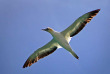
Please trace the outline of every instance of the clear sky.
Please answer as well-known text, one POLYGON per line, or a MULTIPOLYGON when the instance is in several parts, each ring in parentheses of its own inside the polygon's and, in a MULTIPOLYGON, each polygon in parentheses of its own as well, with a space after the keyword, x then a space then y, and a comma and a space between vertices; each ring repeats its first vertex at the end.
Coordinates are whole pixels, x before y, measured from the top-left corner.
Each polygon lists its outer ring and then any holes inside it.
POLYGON ((110 22, 110 0, 0 0, 0 74, 110 74, 110 22), (52 36, 48 33, 41 30, 42 29, 48 27, 50 27, 57 31, 61 31, 63 30, 72 24, 77 18, 86 13, 96 9, 101 9, 97 16, 93 18, 91 22, 87 24, 85 28, 77 35, 73 37, 70 43, 70 44, 72 48, 77 54, 79 56, 79 60, 75 59, 71 54, 64 49, 62 48, 57 50, 52 54, 47 57, 40 60, 36 63, 34 64, 30 67, 23 69, 22 67, 26 60, 35 50, 44 45, 52 39, 52 36))

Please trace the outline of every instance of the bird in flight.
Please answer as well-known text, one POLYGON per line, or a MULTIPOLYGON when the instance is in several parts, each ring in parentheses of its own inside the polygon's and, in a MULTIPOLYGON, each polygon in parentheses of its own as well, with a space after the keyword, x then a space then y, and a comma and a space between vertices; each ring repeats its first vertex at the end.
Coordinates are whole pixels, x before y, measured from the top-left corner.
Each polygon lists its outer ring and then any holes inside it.
POLYGON ((76 59, 80 59, 79 58, 77 55, 72 49, 69 43, 72 37, 79 33, 84 27, 86 24, 90 22, 93 17, 97 15, 97 13, 101 10, 100 9, 94 10, 87 13, 78 18, 75 22, 66 29, 64 31, 60 32, 58 32, 54 30, 53 29, 48 27, 49 28, 43 29, 41 30, 46 31, 50 33, 53 37, 53 39, 45 45, 42 47, 38 49, 31 55, 29 57, 26 61, 23 66, 23 68, 30 66, 34 63, 38 61, 38 60, 47 56, 52 53, 57 49, 59 48, 63 48, 70 52, 76 59))

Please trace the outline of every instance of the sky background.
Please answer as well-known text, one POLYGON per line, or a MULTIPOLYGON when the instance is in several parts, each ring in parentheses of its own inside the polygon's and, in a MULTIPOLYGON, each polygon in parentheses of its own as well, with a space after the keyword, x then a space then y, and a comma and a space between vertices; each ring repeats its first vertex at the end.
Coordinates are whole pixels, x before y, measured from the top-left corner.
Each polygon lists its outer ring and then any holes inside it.
POLYGON ((110 74, 110 0, 0 0, 0 74, 110 74), (63 30, 72 24, 77 18, 86 13, 96 9, 101 9, 97 16, 93 18, 91 22, 87 24, 83 30, 78 34, 72 38, 70 44, 72 48, 77 54, 79 56, 79 60, 75 59, 71 54, 64 49, 62 48, 57 50, 52 54, 47 57, 40 60, 36 63, 34 64, 30 67, 23 69, 22 67, 28 57, 37 49, 44 45, 52 39, 52 36, 48 33, 41 30, 42 29, 48 27, 50 27, 59 32, 63 30))

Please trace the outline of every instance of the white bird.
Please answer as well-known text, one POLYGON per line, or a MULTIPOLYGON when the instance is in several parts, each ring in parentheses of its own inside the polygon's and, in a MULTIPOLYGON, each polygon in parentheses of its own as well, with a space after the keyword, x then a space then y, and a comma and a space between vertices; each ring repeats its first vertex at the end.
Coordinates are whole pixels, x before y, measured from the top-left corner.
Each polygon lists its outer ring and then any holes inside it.
POLYGON ((38 61, 40 59, 45 57, 46 56, 47 56, 52 53, 57 49, 62 47, 68 51, 77 59, 79 58, 76 54, 72 49, 69 43, 72 37, 74 36, 81 31, 88 22, 90 22, 91 19, 95 16, 96 16, 96 14, 101 10, 99 9, 92 11, 85 14, 80 17, 71 25, 66 29, 64 31, 60 32, 58 32, 48 27, 49 28, 43 29, 42 30, 49 32, 53 37, 53 39, 45 45, 37 50, 28 58, 23 66, 23 68, 30 66, 34 63, 38 61))

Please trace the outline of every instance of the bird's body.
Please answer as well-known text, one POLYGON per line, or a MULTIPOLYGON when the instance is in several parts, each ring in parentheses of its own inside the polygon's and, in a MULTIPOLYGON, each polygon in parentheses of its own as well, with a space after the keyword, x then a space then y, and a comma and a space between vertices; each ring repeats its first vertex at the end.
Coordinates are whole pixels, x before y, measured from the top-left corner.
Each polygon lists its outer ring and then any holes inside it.
MULTIPOLYGON (((79 58, 74 52, 70 46, 69 43, 68 38, 69 38, 71 37, 65 38, 65 37, 61 32, 57 32, 53 30, 50 32, 49 33, 53 36, 53 40, 55 40, 60 46, 64 48, 68 51, 75 57, 78 59, 79 58)), ((47 28, 50 29, 52 28, 47 28)))
POLYGON ((23 66, 23 68, 30 66, 34 63, 38 61, 40 59, 46 56, 47 56, 52 53, 58 48, 61 48, 62 47, 68 51, 77 59, 79 58, 76 54, 72 49, 69 43, 72 37, 74 36, 81 31, 88 22, 90 22, 91 19, 95 16, 96 16, 96 14, 101 10, 99 9, 92 11, 87 13, 80 17, 71 25, 66 29, 64 31, 60 32, 54 31, 54 30, 50 28, 42 29, 43 30, 49 32, 53 37, 53 39, 45 45, 34 52, 27 60, 23 66))
POLYGON ((57 43, 58 41, 58 43, 60 46, 66 48, 64 49, 70 48, 70 46, 68 42, 64 36, 59 32, 57 32, 53 31, 53 35, 52 33, 53 38, 57 43))

